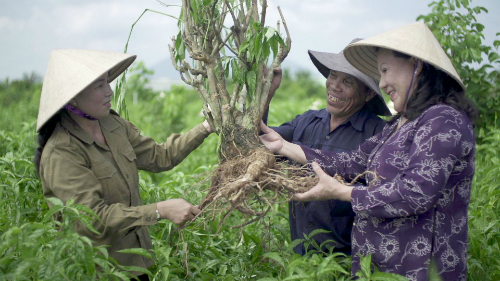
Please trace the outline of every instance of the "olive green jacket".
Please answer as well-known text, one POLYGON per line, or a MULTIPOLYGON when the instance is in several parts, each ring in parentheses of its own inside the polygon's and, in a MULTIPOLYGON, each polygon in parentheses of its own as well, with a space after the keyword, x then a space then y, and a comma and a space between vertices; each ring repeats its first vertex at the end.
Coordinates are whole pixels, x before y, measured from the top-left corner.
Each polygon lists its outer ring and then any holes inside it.
POLYGON ((140 196, 138 185, 138 169, 154 172, 159 172, 171 169, 179 163, 192 151, 198 147, 209 134, 202 123, 183 135, 173 134, 162 144, 157 144, 152 138, 141 136, 139 129, 113 111, 110 115, 99 120, 102 131, 108 146, 98 143, 88 134, 65 112, 43 150, 40 166, 40 174, 45 198, 56 197, 65 202, 69 199, 73 199, 74 203, 88 206, 101 218, 102 222, 96 221, 92 224, 101 234, 96 234, 80 223, 75 224, 76 232, 89 237, 98 245, 109 245, 108 252, 122 265, 143 267, 147 268, 153 264, 153 260, 134 254, 117 253, 117 251, 128 248, 137 248, 152 249, 152 244, 147 225, 156 224, 156 203, 143 205, 140 196))

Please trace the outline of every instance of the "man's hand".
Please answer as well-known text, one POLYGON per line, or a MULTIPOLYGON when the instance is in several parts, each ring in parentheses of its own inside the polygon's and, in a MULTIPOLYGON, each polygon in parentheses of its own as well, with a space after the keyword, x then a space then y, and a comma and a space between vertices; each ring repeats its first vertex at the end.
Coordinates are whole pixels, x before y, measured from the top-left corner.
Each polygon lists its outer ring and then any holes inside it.
POLYGON ((324 172, 322 168, 315 162, 313 162, 312 165, 314 171, 319 178, 319 183, 307 192, 294 194, 292 200, 299 201, 321 201, 325 200, 336 199, 344 201, 351 201, 352 187, 343 184, 338 181, 324 172))
POLYGON ((268 149, 274 153, 279 153, 283 147, 284 141, 282 137, 276 132, 272 129, 265 125, 263 121, 261 119, 260 123, 260 127, 261 131, 265 134, 259 136, 259 137, 261 141, 268 149))
POLYGON ((191 204, 183 199, 170 199, 157 203, 157 209, 160 213, 160 217, 163 219, 167 219, 171 221, 175 224, 180 226, 184 225, 187 221, 192 220, 195 216, 201 212, 201 211, 198 207, 191 204))

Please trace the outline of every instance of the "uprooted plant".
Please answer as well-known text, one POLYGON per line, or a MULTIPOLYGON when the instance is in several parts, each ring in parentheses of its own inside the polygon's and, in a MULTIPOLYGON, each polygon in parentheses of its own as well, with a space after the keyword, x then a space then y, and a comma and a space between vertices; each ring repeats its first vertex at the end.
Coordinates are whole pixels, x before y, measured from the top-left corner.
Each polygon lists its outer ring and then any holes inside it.
POLYGON ((278 22, 276 29, 265 25, 267 1, 247 0, 183 0, 181 13, 178 24, 180 30, 177 36, 172 38, 173 45, 169 46, 173 65, 180 73, 182 80, 196 90, 203 102, 204 113, 212 128, 220 136, 218 149, 219 165, 214 172, 210 189, 200 206, 206 213, 212 211, 214 215, 223 213, 223 221, 233 209, 252 216, 252 222, 265 215, 280 198, 288 199, 292 193, 305 191, 314 184, 314 178, 303 176, 309 173, 305 168, 293 168, 281 163, 277 163, 273 154, 262 146, 258 138, 258 125, 270 101, 269 94, 274 72, 265 70, 279 67, 289 52, 291 45, 290 35, 281 11, 278 7, 282 23, 287 35, 286 41, 280 35, 278 22), (188 61, 185 56, 187 52, 192 60, 188 61))

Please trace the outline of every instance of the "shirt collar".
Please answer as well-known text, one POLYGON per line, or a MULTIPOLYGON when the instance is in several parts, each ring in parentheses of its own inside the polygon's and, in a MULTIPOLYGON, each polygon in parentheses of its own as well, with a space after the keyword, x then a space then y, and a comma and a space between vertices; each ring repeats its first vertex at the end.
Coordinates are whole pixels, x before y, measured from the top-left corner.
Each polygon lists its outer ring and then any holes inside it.
POLYGON ((120 116, 114 110, 110 110, 110 114, 107 116, 103 118, 99 119, 99 120, 101 127, 111 132, 120 127, 121 125, 118 120, 111 115, 113 115, 120 116))
MULTIPOLYGON (((353 114, 343 123, 341 124, 346 124, 349 122, 351 123, 352 127, 361 132, 367 119, 369 118, 371 113, 368 110, 366 104, 363 108, 353 114)), ((322 119, 323 124, 324 123, 329 123, 330 121, 331 116, 327 109, 323 109, 316 112, 315 115, 318 118, 322 119)))
MULTIPOLYGON (((87 133, 69 116, 67 112, 63 110, 61 114, 61 125, 69 131, 73 135, 82 141, 88 144, 94 143, 94 139, 87 133)), ((120 127, 120 123, 110 115, 114 113, 110 113, 107 117, 99 119, 100 127, 110 132, 120 127)))
POLYGON ((352 115, 351 116, 347 121, 347 122, 351 122, 352 126, 357 130, 361 132, 362 130, 363 132, 364 123, 365 125, 367 119, 369 118, 371 113, 368 110, 367 106, 364 106, 362 109, 352 115))

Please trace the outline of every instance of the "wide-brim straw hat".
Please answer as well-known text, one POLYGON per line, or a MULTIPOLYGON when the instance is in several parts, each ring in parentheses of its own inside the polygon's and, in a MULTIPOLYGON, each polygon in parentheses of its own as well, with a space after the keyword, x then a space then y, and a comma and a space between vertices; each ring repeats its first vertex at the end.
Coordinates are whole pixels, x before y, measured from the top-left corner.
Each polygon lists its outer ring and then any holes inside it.
POLYGON ((418 22, 403 26, 351 44, 344 49, 344 56, 354 67, 378 81, 380 80, 380 75, 378 69, 376 47, 385 48, 399 52, 421 60, 433 66, 451 76, 462 88, 465 92, 466 89, 451 61, 436 38, 428 27, 423 22, 418 22))
MULTIPOLYGON (((354 67, 347 61, 342 52, 338 54, 332 53, 321 52, 309 50, 308 53, 313 63, 321 74, 327 79, 331 70, 342 72, 350 75, 358 79, 376 93, 377 95, 368 102, 367 105, 368 109, 374 114, 379 115, 390 116, 391 114, 382 96, 382 94, 376 82, 371 78, 354 67)), ((351 44, 360 40, 362 39, 354 39, 351 44)))
POLYGON ((47 69, 43 83, 36 128, 37 132, 41 129, 46 122, 53 116, 65 105, 87 87, 97 80, 103 74, 108 73, 108 82, 111 82, 130 66, 137 56, 134 55, 112 52, 92 50, 68 49, 58 49, 51 52, 47 69))

